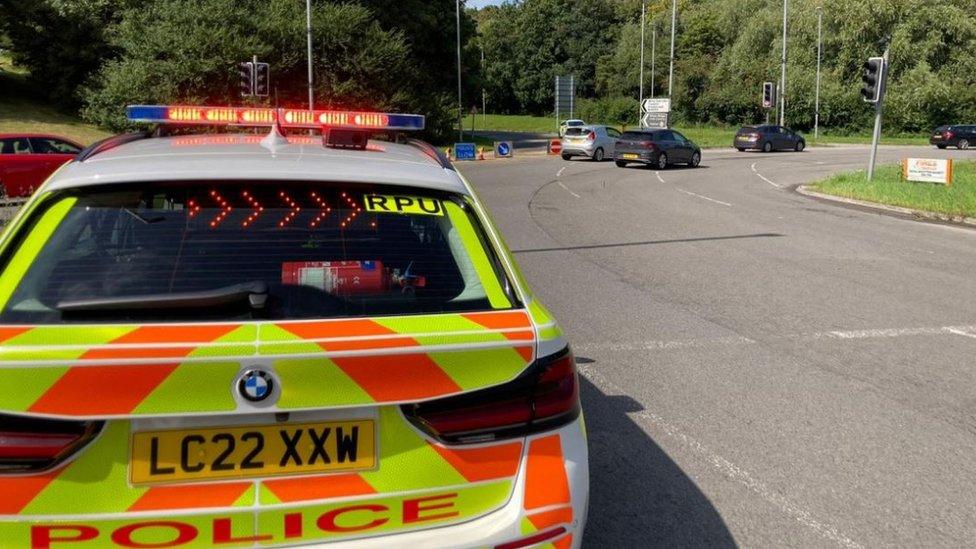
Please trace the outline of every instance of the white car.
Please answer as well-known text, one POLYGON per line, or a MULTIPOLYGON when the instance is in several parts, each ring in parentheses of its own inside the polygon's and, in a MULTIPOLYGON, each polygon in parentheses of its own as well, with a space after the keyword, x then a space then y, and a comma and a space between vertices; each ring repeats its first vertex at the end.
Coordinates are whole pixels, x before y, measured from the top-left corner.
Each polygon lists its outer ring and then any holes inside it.
POLYGON ((613 127, 601 125, 588 125, 574 128, 568 128, 565 135, 561 141, 561 155, 563 160, 568 160, 575 156, 583 156, 599 162, 609 158, 613 158, 616 142, 622 135, 620 131, 613 127))
POLYGON ((58 170, 28 201, 0 238, 0 364, 11 389, 0 393, 0 547, 102 548, 107 547, 536 547, 579 548, 589 504, 588 455, 575 362, 560 327, 530 291, 471 185, 436 148, 414 139, 402 143, 368 140, 370 131, 421 129, 422 115, 257 108, 138 106, 128 109, 131 122, 272 127, 267 137, 244 133, 162 136, 127 134, 96 143, 58 170), (323 136, 283 135, 287 129, 323 129, 323 136))
POLYGON ((567 129, 570 128, 575 128, 585 126, 586 124, 583 120, 577 119, 569 119, 561 122, 558 129, 560 137, 564 136, 567 129))

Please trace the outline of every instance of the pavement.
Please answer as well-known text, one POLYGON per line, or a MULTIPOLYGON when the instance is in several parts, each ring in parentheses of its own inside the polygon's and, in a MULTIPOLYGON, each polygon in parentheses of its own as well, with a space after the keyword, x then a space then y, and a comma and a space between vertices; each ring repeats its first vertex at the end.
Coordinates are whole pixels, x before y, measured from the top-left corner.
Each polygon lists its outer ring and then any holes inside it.
MULTIPOLYGON (((549 157, 529 157, 464 164, 459 167, 485 199, 534 290, 566 329, 579 363, 590 448, 591 503, 584 543, 587 547, 773 546, 777 547, 972 546, 976 528, 976 230, 915 221, 797 195, 793 188, 838 171, 865 167, 867 148, 851 146, 772 154, 705 151, 701 168, 648 169, 549 157)), ((933 148, 883 147, 880 162, 895 162, 905 156, 976 158, 976 152, 938 151, 933 148)))

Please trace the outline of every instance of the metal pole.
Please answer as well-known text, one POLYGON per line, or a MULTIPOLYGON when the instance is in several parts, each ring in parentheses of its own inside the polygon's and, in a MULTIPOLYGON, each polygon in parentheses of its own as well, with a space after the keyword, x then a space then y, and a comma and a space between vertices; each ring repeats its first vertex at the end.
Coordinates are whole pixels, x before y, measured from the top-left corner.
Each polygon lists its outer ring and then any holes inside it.
POLYGON ((677 0, 672 0, 672 11, 671 34, 670 57, 669 79, 668 86, 668 97, 671 98, 673 89, 674 59, 675 41, 676 17, 677 0))
POLYGON ((821 5, 818 9, 818 36, 817 59, 816 87, 815 96, 815 110, 814 133, 815 140, 817 140, 819 135, 819 108, 820 104, 819 100, 820 92, 821 70, 822 44, 822 21, 823 9, 821 5))
POLYGON ((484 86, 485 76, 485 60, 483 46, 481 49, 481 60, 482 82, 482 95, 483 109, 482 107, 483 121, 484 129, 487 129, 487 124, 486 91, 484 86))
POLYGON ((783 41, 781 67, 780 105, 780 116, 779 125, 785 127, 785 119, 786 87, 786 73, 787 51, 787 26, 788 0, 783 0, 783 41))
POLYGON ((644 92, 643 88, 644 82, 644 70, 645 62, 644 58, 645 48, 645 24, 646 4, 646 0, 642 0, 641 27, 640 63, 639 74, 639 94, 638 113, 641 114, 641 105, 643 104, 644 92))
POLYGON ((652 44, 651 67, 651 75, 650 96, 653 98, 655 95, 655 68, 656 46, 656 25, 652 25, 652 44))
POLYGON ((307 45, 307 53, 308 105, 309 111, 314 110, 313 74, 312 51, 311 0, 306 0, 307 45))
POLYGON ((457 70, 458 92, 458 119, 459 141, 463 141, 463 117, 462 94, 461 67, 461 41, 460 18, 460 0, 456 0, 456 32, 457 54, 457 70))
POLYGON ((880 87, 877 104, 875 104, 876 112, 871 151, 867 176, 868 181, 872 180, 875 168, 877 151, 881 133, 883 103, 886 92, 886 84, 888 68, 888 61, 889 53, 887 47, 883 55, 883 60, 881 79, 878 84, 880 87))

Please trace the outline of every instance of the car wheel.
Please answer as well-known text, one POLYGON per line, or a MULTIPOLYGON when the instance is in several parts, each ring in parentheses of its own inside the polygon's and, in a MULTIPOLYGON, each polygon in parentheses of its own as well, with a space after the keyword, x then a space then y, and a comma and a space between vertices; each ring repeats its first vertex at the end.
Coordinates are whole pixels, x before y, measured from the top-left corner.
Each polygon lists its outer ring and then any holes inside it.
POLYGON ((622 168, 627 166, 627 162, 618 160, 616 161, 615 162, 616 166, 622 168))
POLYGON ((567 154, 562 154, 561 156, 563 160, 569 160, 571 159, 571 155, 567 154))
POLYGON ((945 145, 939 144, 941 145, 937 145, 937 148, 940 149, 945 149, 948 147, 945 145))
POLYGON ((687 164, 691 167, 696 167, 700 164, 701 156, 700 152, 694 152, 689 163, 687 164))
POLYGON ((659 170, 663 170, 667 168, 668 164, 668 159, 666 153, 662 152, 658 157, 656 165, 659 170))
POLYGON ((592 160, 596 162, 602 162, 604 159, 604 152, 602 148, 597 148, 594 152, 593 157, 592 155, 592 160))
POLYGON ((796 152, 801 152, 804 150, 805 146, 805 142, 801 140, 797 142, 794 148, 796 152))
POLYGON ((744 148, 738 148, 737 146, 737 150, 740 152, 745 152, 746 149, 744 148))
POLYGON ((772 147, 771 142, 766 141, 763 145, 762 148, 763 152, 764 152, 768 153, 772 151, 772 147))
POLYGON ((969 148, 969 144, 968 140, 964 139, 960 139, 957 145, 957 149, 962 150, 967 149, 969 148))

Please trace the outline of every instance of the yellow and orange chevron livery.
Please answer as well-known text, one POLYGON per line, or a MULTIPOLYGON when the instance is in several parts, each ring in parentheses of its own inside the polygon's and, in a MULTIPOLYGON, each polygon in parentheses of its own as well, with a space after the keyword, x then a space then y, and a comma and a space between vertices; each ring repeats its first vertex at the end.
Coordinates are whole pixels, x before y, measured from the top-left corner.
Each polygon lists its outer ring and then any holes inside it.
POLYGON ((0 367, 18 391, 0 393, 0 411, 25 412, 46 416, 92 418, 236 412, 237 406, 230 388, 239 372, 257 359, 271 367, 281 380, 282 392, 276 407, 287 410, 413 401, 457 394, 512 380, 534 360, 537 333, 526 310, 496 312, 332 320, 178 325, 0 326, 0 367))

